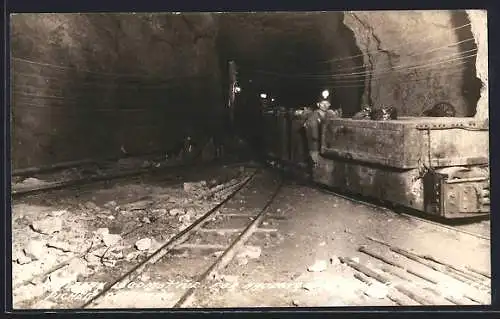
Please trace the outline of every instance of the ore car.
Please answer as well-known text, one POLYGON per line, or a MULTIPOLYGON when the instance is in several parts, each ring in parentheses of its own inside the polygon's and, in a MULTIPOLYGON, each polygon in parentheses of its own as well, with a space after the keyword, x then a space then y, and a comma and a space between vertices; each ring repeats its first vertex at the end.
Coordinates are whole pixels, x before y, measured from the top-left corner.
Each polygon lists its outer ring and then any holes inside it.
MULTIPOLYGON (((449 219, 490 214, 489 181, 489 135, 488 124, 480 123, 472 118, 446 117, 401 117, 394 120, 383 121, 373 120, 356 120, 348 118, 329 119, 322 124, 320 160, 318 165, 312 169, 312 179, 317 183, 356 194, 416 210, 427 214, 436 215, 449 219)), ((267 157, 300 167, 308 167, 307 145, 302 127, 308 111, 273 108, 263 110, 265 140, 267 157)))

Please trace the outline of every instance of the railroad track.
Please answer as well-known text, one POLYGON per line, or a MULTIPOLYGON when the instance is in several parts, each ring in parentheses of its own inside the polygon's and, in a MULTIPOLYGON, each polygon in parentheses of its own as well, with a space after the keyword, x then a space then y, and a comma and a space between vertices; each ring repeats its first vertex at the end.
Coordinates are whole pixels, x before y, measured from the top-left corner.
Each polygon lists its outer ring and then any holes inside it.
MULTIPOLYGON (((436 222, 430 219, 430 215, 428 218, 417 217, 415 213, 408 213, 397 211, 394 209, 359 198, 359 196, 352 196, 340 193, 324 186, 311 181, 307 177, 305 183, 309 186, 318 190, 324 193, 327 193, 344 199, 354 203, 369 207, 376 210, 382 210, 388 212, 424 223, 430 224, 437 228, 453 231, 471 236, 485 241, 490 242, 491 238, 478 233, 472 232, 439 222, 436 222)), ((292 165, 288 163, 283 163, 272 158, 272 162, 278 163, 278 165, 273 164, 267 166, 271 169, 276 169, 297 176, 296 172, 290 169, 292 165)), ((295 167, 303 170, 305 167, 295 167)), ((304 175, 299 178, 304 179, 304 175)))
MULTIPOLYGON (((202 300, 204 294, 209 294, 212 284, 225 276, 219 276, 219 271, 231 262, 250 237, 260 234, 267 234, 278 230, 259 227, 267 216, 267 208, 271 205, 282 186, 283 181, 271 181, 261 177, 256 181, 257 171, 242 181, 229 187, 229 192, 223 200, 186 228, 174 236, 158 249, 136 264, 131 265, 126 272, 107 281, 103 288, 84 301, 75 303, 71 308, 83 308, 98 307, 114 295, 118 300, 114 307, 131 307, 119 303, 120 297, 126 295, 131 288, 148 286, 144 278, 153 278, 153 282, 160 283, 161 290, 167 291, 172 295, 160 307, 189 307, 198 300, 202 300), (238 198, 239 195, 256 199, 242 210, 242 203, 238 198), (262 191, 262 184, 271 183, 275 190, 271 194, 262 191), (161 286, 172 281, 180 281, 181 285, 161 286)), ((376 238, 366 237, 373 245, 359 247, 359 252, 369 257, 370 262, 364 262, 346 257, 339 257, 340 261, 352 269, 356 278, 368 286, 383 285, 388 290, 387 298, 399 305, 434 305, 438 304, 459 305, 480 305, 489 303, 490 275, 479 270, 454 266, 435 258, 393 246, 376 238), (451 282, 461 285, 459 296, 441 293, 442 284, 451 282), (427 272, 417 267, 427 267, 427 272)), ((322 189, 336 196, 378 209, 388 209, 374 204, 322 189)), ((56 303, 67 305, 67 300, 60 299, 56 303)), ((142 290, 137 295, 148 293, 142 290)), ((443 226, 436 223, 437 228, 443 226)), ((58 266, 63 267, 67 262, 58 266)), ((40 277, 45 278, 47 273, 40 277)))
MULTIPOLYGON (((394 246, 389 243, 376 238, 365 236, 368 241, 367 245, 359 247, 358 251, 366 257, 363 262, 347 257, 338 257, 339 261, 349 267, 354 273, 354 277, 369 287, 378 287, 385 292, 385 297, 398 305, 480 305, 491 304, 491 276, 488 272, 467 266, 462 267, 451 264, 432 256, 394 246)), ((390 208, 334 191, 316 183, 306 180, 303 184, 325 193, 380 211, 380 210, 428 224, 440 229, 444 229, 468 235, 475 238, 489 242, 490 237, 468 231, 455 227, 405 213, 398 212, 390 208)), ((287 169, 280 165, 276 168, 282 171, 287 169)), ((271 165, 270 169, 277 169, 271 165)))
POLYGON ((328 193, 355 203, 363 205, 372 208, 376 210, 383 210, 388 212, 424 223, 432 225, 437 228, 449 230, 464 234, 483 240, 487 241, 489 243, 491 239, 489 236, 485 236, 477 233, 471 232, 455 227, 441 223, 435 222, 431 220, 414 216, 416 215, 396 211, 392 209, 363 200, 341 194, 341 193, 333 191, 317 185, 312 185, 317 189, 323 192, 328 193))
MULTIPOLYGON (((157 282, 164 283, 181 276, 193 281, 196 285, 191 286, 175 291, 177 301, 170 306, 179 308, 189 306, 197 292, 209 290, 211 280, 217 277, 218 271, 230 263, 251 236, 256 233, 269 233, 277 230, 258 227, 266 218, 267 209, 272 203, 282 187, 283 181, 260 173, 258 168, 253 173, 238 184, 232 185, 227 196, 220 202, 187 227, 175 235, 158 249, 136 264, 130 267, 128 271, 108 281, 101 290, 94 294, 83 303, 74 306, 78 308, 84 308, 96 306, 100 300, 108 296, 117 294, 132 283, 136 282, 145 274, 155 275, 162 274, 157 282), (263 182, 274 189, 272 194, 259 192, 263 182), (189 254, 189 262, 182 258, 174 257, 179 255, 179 250, 189 254), (248 200, 244 211, 241 210, 242 203, 238 196, 245 196, 248 200), (194 265, 195 270, 186 270, 187 265, 194 265)), ((57 300, 56 304, 64 304, 66 300, 57 300)))
MULTIPOLYGON (((27 176, 35 174, 43 173, 52 172, 63 169, 68 169, 81 167, 87 165, 102 165, 102 163, 111 162, 116 162, 125 157, 109 157, 111 158, 97 159, 90 159, 90 158, 73 161, 64 162, 60 162, 55 164, 39 167, 32 167, 20 169, 16 169, 12 170, 12 176, 27 176)), ((129 155, 124 158, 131 158, 141 160, 162 160, 165 156, 165 151, 160 152, 152 152, 141 154, 129 155)))
POLYGON ((175 164, 157 168, 144 168, 132 170, 114 172, 114 173, 102 175, 93 175, 76 179, 59 181, 44 184, 32 187, 18 187, 11 190, 11 194, 13 198, 18 198, 29 195, 45 192, 75 187, 79 187, 85 185, 102 182, 107 182, 120 179, 154 175, 154 178, 165 179, 160 174, 176 173, 179 171, 189 171, 195 168, 204 168, 225 164, 231 166, 244 164, 248 162, 243 162, 231 160, 221 161, 223 160, 216 160, 207 162, 197 163, 175 164))
POLYGON ((379 287, 388 299, 399 305, 485 305, 491 303, 491 279, 490 275, 478 270, 467 267, 460 267, 449 264, 442 260, 426 255, 394 246, 382 240, 367 236, 366 238, 379 247, 373 245, 361 246, 357 250, 369 258, 363 262, 345 257, 339 257, 339 260, 354 271, 354 277, 368 286, 379 287))

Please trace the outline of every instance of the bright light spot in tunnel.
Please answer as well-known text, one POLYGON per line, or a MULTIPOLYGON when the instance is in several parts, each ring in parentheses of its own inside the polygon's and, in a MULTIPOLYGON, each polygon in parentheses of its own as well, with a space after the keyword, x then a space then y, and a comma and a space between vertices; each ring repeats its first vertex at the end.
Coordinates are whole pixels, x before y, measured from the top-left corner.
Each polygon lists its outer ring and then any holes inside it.
POLYGON ((260 97, 264 99, 267 98, 267 94, 263 93, 259 95, 261 96, 260 97))
POLYGON ((237 93, 241 92, 241 88, 239 87, 235 87, 235 92, 237 93))

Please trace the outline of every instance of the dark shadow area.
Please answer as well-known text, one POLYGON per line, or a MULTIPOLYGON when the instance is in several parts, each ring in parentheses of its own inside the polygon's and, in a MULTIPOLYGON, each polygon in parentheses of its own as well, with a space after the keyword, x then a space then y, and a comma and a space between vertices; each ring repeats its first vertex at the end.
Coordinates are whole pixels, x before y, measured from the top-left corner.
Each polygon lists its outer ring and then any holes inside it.
MULTIPOLYGON (((75 85, 74 81, 68 81, 64 70, 58 68, 55 61, 66 61, 68 52, 62 49, 54 50, 52 56, 45 56, 44 52, 49 44, 43 47, 34 45, 41 37, 37 34, 30 33, 30 26, 20 19, 16 19, 11 25, 11 55, 12 59, 11 64, 11 112, 13 123, 11 134, 11 148, 13 163, 13 168, 32 165, 34 163, 50 164, 57 155, 64 161, 72 158, 72 154, 64 146, 61 136, 79 136, 78 122, 81 114, 77 108, 75 97, 71 97, 72 90, 64 89, 65 85, 75 85), (32 60, 45 61, 45 63, 32 63, 32 60)), ((85 145, 77 151, 82 159, 85 145)))
POLYGON ((456 218, 446 218, 439 216, 430 215, 420 211, 397 205, 384 201, 354 193, 341 189, 337 189, 323 185, 314 183, 309 184, 325 192, 333 192, 350 200, 372 207, 376 209, 388 209, 399 215, 404 214, 416 217, 441 224, 452 226, 456 226, 467 225, 483 221, 490 220, 490 214, 482 214, 477 216, 456 218))
MULTIPOLYGON (((467 116, 474 116, 476 112, 477 103, 480 97, 480 91, 482 86, 482 82, 476 75, 476 57, 467 59, 464 68, 463 75, 464 81, 463 79, 462 93, 468 105, 467 116)), ((468 52, 463 54, 464 56, 468 56, 478 51, 472 52, 469 50, 477 49, 471 29, 470 25, 469 26, 455 30, 457 35, 459 44, 460 52, 468 52)), ((451 12, 452 27, 457 28, 471 23, 469 19, 465 10, 455 10, 451 12)))
POLYGON ((238 83, 241 91, 236 97, 235 110, 235 123, 236 132, 247 140, 257 149, 262 149, 262 135, 273 136, 290 129, 286 127, 279 128, 280 124, 270 125, 277 128, 271 132, 263 132, 262 117, 263 108, 260 98, 260 93, 265 93, 274 108, 278 108, 282 112, 307 106, 314 108, 322 90, 328 89, 334 92, 331 100, 333 107, 341 106, 346 116, 351 116, 360 110, 363 85, 345 87, 345 84, 335 83, 329 75, 336 72, 330 62, 317 62, 342 57, 347 57, 340 67, 358 69, 363 63, 361 51, 357 48, 353 32, 343 24, 343 12, 318 15, 284 14, 279 13, 262 15, 242 14, 221 17, 221 28, 216 42, 219 54, 219 64, 222 71, 224 99, 226 105, 229 98, 228 62, 234 60, 238 68, 238 83), (328 25, 328 31, 320 30, 328 25))
MULTIPOLYGON (((352 117, 353 115, 361 110, 362 96, 365 88, 364 86, 364 82, 359 82, 355 84, 338 84, 338 86, 346 86, 338 89, 346 93, 340 95, 340 99, 339 103, 341 103, 344 117, 352 117)), ((352 58, 348 60, 353 72, 365 72, 367 68, 361 68, 363 65, 363 55, 356 43, 354 32, 343 23, 344 13, 342 13, 342 17, 339 22, 338 31, 338 36, 343 39, 343 43, 345 44, 346 51, 349 52, 352 58)))
POLYGON ((14 123, 12 148, 13 168, 37 167, 86 158, 99 159, 169 150, 190 135, 196 138, 200 148, 219 124, 218 111, 221 104, 218 87, 218 66, 213 63, 217 53, 211 46, 215 36, 215 24, 201 15, 196 15, 208 33, 200 36, 178 17, 166 13, 152 14, 89 14, 78 15, 60 14, 39 15, 34 14, 12 16, 12 57, 27 59, 28 61, 14 60, 11 71, 21 73, 14 76, 12 82, 14 123), (215 124, 206 124, 210 118, 215 124))
POLYGON ((230 40, 223 31, 218 33, 215 39, 215 44, 218 55, 218 64, 220 72, 220 78, 218 87, 221 89, 221 105, 216 114, 218 121, 211 124, 211 126, 214 133, 214 143, 217 145, 222 145, 230 136, 234 135, 234 129, 231 124, 230 109, 229 110, 230 87, 231 83, 229 73, 229 62, 235 60, 235 55, 232 49, 230 40))
POLYGON ((294 163, 274 159, 275 163, 273 166, 266 162, 265 168, 274 171, 278 171, 284 175, 290 181, 303 186, 312 187, 322 192, 335 196, 339 196, 348 200, 362 204, 377 210, 381 210, 388 209, 404 218, 416 217, 433 222, 449 226, 463 226, 490 220, 490 214, 479 214, 476 216, 453 218, 446 218, 439 216, 432 215, 413 209, 390 203, 390 202, 348 191, 347 190, 329 186, 312 181, 306 170, 299 167, 294 163))

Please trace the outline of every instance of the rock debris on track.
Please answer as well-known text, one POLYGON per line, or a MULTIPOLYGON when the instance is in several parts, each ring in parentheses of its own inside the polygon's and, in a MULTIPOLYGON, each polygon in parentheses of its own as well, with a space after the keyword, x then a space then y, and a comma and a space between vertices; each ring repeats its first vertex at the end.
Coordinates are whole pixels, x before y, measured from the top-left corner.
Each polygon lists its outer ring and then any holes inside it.
POLYGON ((70 308, 82 302, 102 287, 102 283, 125 269, 155 249, 220 201, 227 191, 223 185, 231 186, 248 174, 243 167, 220 166, 209 170, 184 173, 184 183, 163 183, 156 178, 112 182, 104 188, 100 185, 88 185, 80 191, 67 189, 25 197, 12 202, 13 256, 13 296, 14 308, 70 308))
MULTIPOLYGON (((194 307, 251 307, 274 306, 292 307, 441 304, 489 304, 489 279, 476 273, 460 273, 421 256, 430 256, 461 269, 468 267, 490 273, 490 248, 488 242, 460 233, 439 230, 435 227, 387 211, 377 210, 288 181, 268 209, 267 217, 243 248, 238 251, 230 264, 215 274, 208 285, 197 290, 190 305, 194 307), (410 259, 401 252, 408 252, 422 257, 410 259)), ((231 185, 241 173, 239 168, 214 170, 202 178, 175 185, 118 183, 110 188, 86 191, 75 198, 75 191, 48 204, 33 197, 13 203, 13 279, 15 308, 71 308, 82 303, 96 293, 110 278, 124 272, 188 225, 222 198, 218 193, 210 194, 207 185, 218 187, 223 194, 226 187, 214 185, 231 185), (66 260, 68 265, 41 278, 32 277, 44 272, 66 260), (224 182, 211 180, 211 176, 226 175, 224 182)), ((133 279, 111 290, 95 307, 99 308, 148 307, 159 308, 172 307, 186 290, 197 285, 196 279, 225 249, 259 210, 275 185, 272 173, 257 176, 252 185, 244 189, 218 211, 204 228, 155 264, 150 265, 133 279)))
MULTIPOLYGON (((223 264, 226 259, 233 244, 263 209, 264 204, 271 196, 267 193, 259 190, 275 187, 276 178, 267 174, 258 174, 230 200, 225 204, 182 243, 174 247, 165 257, 148 266, 141 274, 117 287, 112 294, 108 294, 91 307, 101 308, 126 307, 136 307, 129 295, 140 295, 144 290, 155 292, 159 296, 163 296, 162 307, 173 307, 186 296, 191 296, 190 288, 202 287, 203 281, 208 279, 209 287, 218 277, 217 269, 213 268, 216 261, 223 264), (241 216, 227 216, 228 211, 241 216), (227 222, 229 221, 238 221, 239 225, 227 222), (124 300, 131 300, 124 304, 124 300), (210 268, 215 270, 209 272, 210 268)), ((240 262, 260 257, 260 247, 244 246, 242 241, 242 250, 237 252, 234 258, 240 262)), ((145 307, 158 307, 157 300, 150 300, 145 307)))

